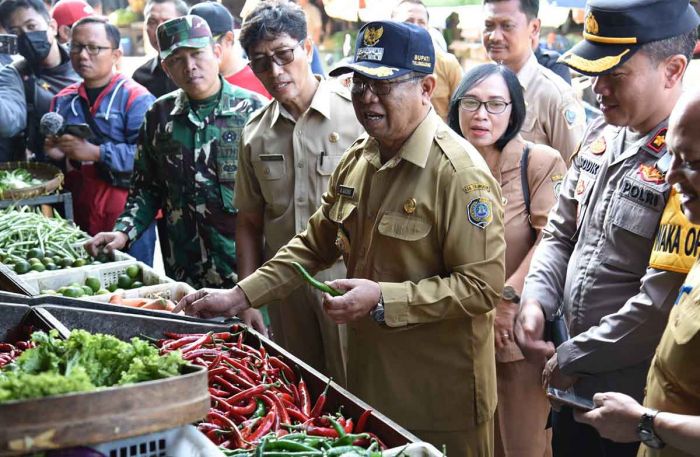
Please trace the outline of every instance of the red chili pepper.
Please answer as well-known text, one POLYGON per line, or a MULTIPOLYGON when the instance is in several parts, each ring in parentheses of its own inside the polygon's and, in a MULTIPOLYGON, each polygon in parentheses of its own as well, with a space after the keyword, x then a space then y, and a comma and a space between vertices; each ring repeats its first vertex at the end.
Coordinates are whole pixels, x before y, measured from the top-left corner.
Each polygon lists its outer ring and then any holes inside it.
POLYGON ((208 374, 211 377, 222 374, 229 370, 226 366, 221 366, 211 369, 209 369, 208 374))
POLYGON ((203 357, 212 359, 217 357, 220 353, 218 350, 214 349, 201 348, 201 349, 192 350, 186 353, 183 353, 183 359, 187 360, 191 360, 197 357, 203 357))
POLYGON ((181 348, 181 353, 185 354, 190 351, 200 348, 204 344, 212 341, 212 333, 208 333, 203 335, 196 340, 182 347, 181 348))
POLYGON ((220 363, 222 359, 223 355, 220 351, 219 353, 216 357, 211 363, 208 368, 210 372, 217 367, 220 363))
POLYGON ((286 392, 278 391, 275 392, 276 396, 282 400, 285 400, 293 404, 294 403, 294 399, 293 396, 286 392))
POLYGON ((247 416, 253 413, 257 407, 255 400, 251 397, 248 402, 245 406, 236 406, 220 397, 212 395, 212 400, 217 402, 229 413, 239 416, 247 416))
POLYGON ((299 391, 301 411, 307 416, 311 416, 310 396, 305 382, 302 377, 298 384, 298 389, 299 391))
POLYGON ((274 367, 278 368, 284 372, 285 377, 288 382, 296 384, 296 377, 293 370, 285 363, 277 357, 271 356, 269 359, 270 364, 274 367))
POLYGON ((267 413, 267 414, 260 423, 255 430, 250 435, 247 439, 247 441, 254 442, 258 440, 263 436, 267 434, 272 428, 276 416, 275 412, 272 410, 267 413))
POLYGON ((261 377, 260 374, 255 372, 249 368, 243 363, 240 361, 224 355, 222 358, 226 362, 245 373, 246 376, 252 381, 260 381, 261 377))
POLYGON ((218 425, 210 423, 202 422, 197 425, 198 430, 204 433, 211 430, 221 430, 221 429, 218 425))
POLYGON ((300 396, 296 385, 294 384, 290 384, 288 387, 290 388, 292 392, 291 392, 294 398, 294 403, 297 405, 299 405, 301 401, 300 400, 300 396))
POLYGON ((267 354, 266 350, 264 346, 260 345, 259 350, 260 355, 263 360, 267 358, 267 354))
POLYGON ((262 395, 263 401, 267 400, 277 411, 279 418, 280 422, 286 424, 291 424, 289 416, 286 409, 283 405, 281 401, 277 396, 269 392, 262 395))
POLYGON ((303 414, 300 410, 287 406, 286 409, 287 414, 290 418, 302 423, 308 420, 309 418, 303 414))
POLYGON ((229 418, 222 414, 218 411, 210 409, 207 416, 212 422, 216 424, 217 422, 222 425, 226 429, 231 429, 236 428, 235 423, 229 418))
POLYGON ((209 387, 209 392, 211 396, 223 397, 229 395, 229 392, 228 392, 224 390, 218 389, 214 387, 209 387))
POLYGON ((361 415, 358 420, 357 424, 355 428, 355 433, 363 433, 365 430, 366 425, 368 420, 372 413, 372 409, 366 409, 361 415))
POLYGON ((349 434, 353 433, 353 422, 352 418, 348 418, 345 422, 344 426, 343 427, 345 432, 349 434))
POLYGON ((15 350, 15 348, 12 344, 8 343, 0 343, 0 352, 11 352, 15 350))
POLYGON ((377 436, 377 435, 371 432, 363 432, 370 435, 370 437, 377 441, 379 445, 382 450, 387 449, 387 447, 377 436))
POLYGON ((313 408, 310 412, 309 417, 319 417, 321 414, 324 407, 327 398, 327 394, 330 384, 331 380, 329 379, 323 391, 319 396, 313 408))
POLYGON ((253 396, 262 394, 266 390, 270 388, 271 384, 261 384, 240 392, 228 399, 230 403, 234 404, 247 399, 253 396))
POLYGON ((179 348, 185 345, 193 342, 198 340, 203 335, 199 334, 192 335, 184 335, 179 338, 175 340, 166 341, 161 348, 161 351, 168 352, 179 348))
POLYGON ((31 348, 35 346, 34 345, 31 341, 18 341, 20 342, 16 342, 16 346, 18 349, 23 351, 31 348))
POLYGON ((242 331, 238 336, 237 343, 238 349, 243 349, 243 341, 244 335, 242 331))
POLYGON ((339 437, 338 433, 335 429, 326 427, 320 427, 312 425, 306 426, 306 431, 308 435, 317 436, 327 437, 332 438, 337 438, 339 437))
POLYGON ((244 388, 251 388, 255 386, 255 383, 249 381, 244 378, 230 369, 228 369, 221 374, 227 379, 233 382, 240 384, 244 388))
MULTIPOLYGON (((220 386, 224 387, 229 390, 230 395, 231 394, 237 394, 241 392, 240 388, 232 384, 231 383, 220 376, 217 375, 212 378, 212 381, 220 386)), ((229 397, 229 401, 231 400, 229 397)))

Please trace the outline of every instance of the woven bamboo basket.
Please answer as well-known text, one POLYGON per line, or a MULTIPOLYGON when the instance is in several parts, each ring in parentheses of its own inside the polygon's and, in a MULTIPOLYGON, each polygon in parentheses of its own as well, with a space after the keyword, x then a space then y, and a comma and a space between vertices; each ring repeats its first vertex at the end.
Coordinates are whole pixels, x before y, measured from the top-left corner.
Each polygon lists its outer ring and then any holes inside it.
POLYGON ((56 190, 61 188, 64 178, 63 172, 55 166, 46 163, 24 162, 6 162, 0 164, 0 170, 12 170, 20 168, 24 168, 30 172, 34 178, 43 181, 38 185, 21 189, 16 189, 0 190, 0 200, 15 200, 28 199, 49 194, 56 190))

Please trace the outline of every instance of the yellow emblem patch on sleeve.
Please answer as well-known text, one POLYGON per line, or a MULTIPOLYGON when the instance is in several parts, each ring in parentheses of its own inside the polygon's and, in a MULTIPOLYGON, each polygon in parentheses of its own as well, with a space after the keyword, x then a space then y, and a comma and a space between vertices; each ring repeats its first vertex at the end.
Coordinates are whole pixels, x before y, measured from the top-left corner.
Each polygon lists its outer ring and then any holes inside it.
POLYGON ((488 184, 478 183, 472 183, 474 184, 470 184, 463 186, 462 190, 466 193, 470 193, 476 191, 482 190, 483 191, 490 192, 490 187, 488 184))
POLYGON ((663 213, 652 250, 649 265, 653 268, 687 274, 696 260, 700 247, 700 226, 692 224, 684 215, 681 206, 680 195, 673 189, 663 213))

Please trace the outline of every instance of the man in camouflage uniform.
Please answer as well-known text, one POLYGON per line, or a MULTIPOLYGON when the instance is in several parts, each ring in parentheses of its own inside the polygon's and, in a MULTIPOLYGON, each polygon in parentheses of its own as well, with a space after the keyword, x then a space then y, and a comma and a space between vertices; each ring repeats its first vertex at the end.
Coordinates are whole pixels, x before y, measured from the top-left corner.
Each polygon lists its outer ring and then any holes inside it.
POLYGON ((95 253, 103 246, 108 251, 121 249, 138 238, 153 220, 159 207, 165 211, 167 248, 163 253, 167 276, 195 287, 231 287, 236 283, 235 230, 236 210, 233 206, 233 193, 240 133, 250 114, 262 105, 259 98, 250 92, 230 85, 218 75, 219 46, 213 42, 207 23, 197 16, 185 16, 170 20, 159 26, 157 33, 163 67, 180 89, 157 100, 148 112, 141 128, 129 196, 124 211, 117 221, 113 232, 100 233, 86 244, 88 251, 95 253))

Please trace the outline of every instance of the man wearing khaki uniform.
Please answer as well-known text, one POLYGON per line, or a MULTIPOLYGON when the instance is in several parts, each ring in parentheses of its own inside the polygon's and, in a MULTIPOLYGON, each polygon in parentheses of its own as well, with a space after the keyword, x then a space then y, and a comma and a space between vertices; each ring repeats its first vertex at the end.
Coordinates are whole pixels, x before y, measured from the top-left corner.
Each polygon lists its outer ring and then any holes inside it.
POLYGON ((231 290, 220 292, 201 290, 182 299, 177 308, 196 316, 233 315, 251 306, 258 307, 274 299, 281 299, 302 282, 289 263, 296 260, 313 272, 326 268, 342 255, 350 279, 332 281, 330 285, 345 292, 341 297, 324 296, 324 309, 335 322, 348 322, 348 389, 426 441, 447 445, 448 454, 463 457, 493 455, 493 419, 496 397, 492 310, 503 286, 505 248, 500 188, 477 151, 446 126, 432 109, 430 99, 435 86, 433 45, 428 32, 414 25, 388 21, 367 23, 358 34, 355 61, 332 72, 354 71, 351 89, 356 116, 368 132, 349 148, 333 174, 321 207, 311 218, 306 230, 283 247, 272 260, 231 290))
MULTIPOLYGON (((262 246, 264 259, 269 259, 296 234, 304 230, 309 219, 321 202, 321 196, 328 186, 328 181, 343 152, 363 131, 354 114, 348 89, 334 80, 320 81, 312 74, 307 61, 311 44, 306 38, 302 49, 297 43, 306 36, 294 36, 304 21, 303 11, 292 3, 279 4, 266 2, 261 4, 248 16, 241 33, 241 40, 251 60, 251 66, 273 97, 273 101, 251 118, 243 132, 234 202, 244 221, 239 227, 239 264, 243 258, 244 278, 261 265, 260 250, 262 246), (279 88, 275 82, 280 80, 291 81, 299 90, 297 95, 279 88), (294 58, 285 64, 285 53, 294 58), (268 58, 267 47, 276 54, 268 58), (275 16, 285 18, 276 23, 275 16)), ((338 383, 345 384, 345 329, 328 318, 323 311, 321 293, 306 285, 296 289, 284 300, 293 306, 272 304, 269 309, 273 338, 287 349, 315 368, 334 378, 338 383)), ((345 266, 338 260, 331 268, 317 275, 318 280, 329 280, 345 276, 345 266)))
POLYGON ((538 63, 530 44, 534 36, 539 36, 540 20, 537 16, 539 8, 539 0, 484 0, 484 25, 482 33, 482 39, 489 57, 494 61, 504 65, 517 74, 524 91, 527 113, 521 132, 523 138, 536 144, 545 144, 559 151, 567 164, 576 150, 584 132, 586 120, 582 104, 578 101, 572 88, 557 75, 538 63))

